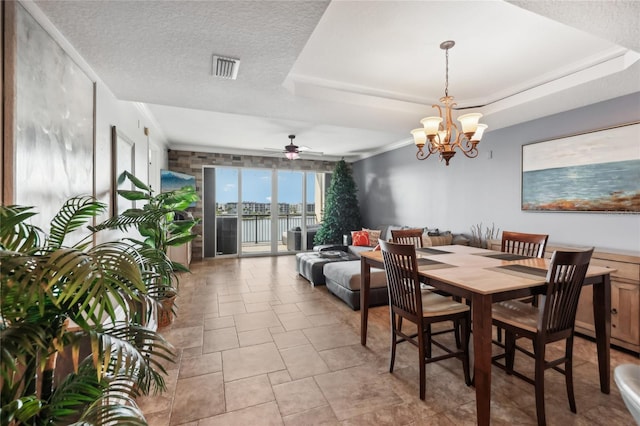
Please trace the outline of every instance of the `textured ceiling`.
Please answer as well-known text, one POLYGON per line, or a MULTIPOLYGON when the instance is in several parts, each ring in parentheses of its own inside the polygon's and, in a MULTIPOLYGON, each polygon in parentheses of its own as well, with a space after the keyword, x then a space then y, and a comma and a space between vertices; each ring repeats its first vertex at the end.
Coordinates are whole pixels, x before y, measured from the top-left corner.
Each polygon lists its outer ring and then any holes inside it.
POLYGON ((288 141, 287 134, 297 134, 296 143, 333 157, 357 158, 408 142, 410 129, 419 126, 419 120, 433 111, 431 107, 444 93, 444 53, 438 45, 447 38, 457 41, 450 53, 449 91, 460 105, 486 114, 483 120, 491 130, 634 92, 640 91, 640 2, 630 1, 509 1, 165 1, 36 1, 35 2, 119 99, 146 104, 174 149, 197 149, 202 151, 268 153, 265 148, 280 150, 288 141), (211 54, 230 56, 241 59, 237 81, 211 77, 211 54))

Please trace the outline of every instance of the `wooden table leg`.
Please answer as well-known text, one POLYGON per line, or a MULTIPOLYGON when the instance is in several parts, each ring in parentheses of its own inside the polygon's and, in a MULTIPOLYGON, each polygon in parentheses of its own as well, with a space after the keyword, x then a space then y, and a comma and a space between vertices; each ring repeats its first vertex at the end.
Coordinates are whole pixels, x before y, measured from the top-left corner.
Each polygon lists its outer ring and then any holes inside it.
POLYGON ((369 298, 370 284, 370 266, 365 258, 361 258, 361 277, 360 300, 361 328, 361 345, 366 346, 368 319, 369 298))
POLYGON ((492 299, 491 295, 486 295, 474 294, 472 298, 472 318, 474 354, 474 380, 476 392, 477 425, 490 425, 490 419, 491 386, 492 322, 492 299))
POLYGON ((593 285, 593 309, 596 340, 599 370, 601 393, 610 394, 610 342, 611 320, 611 298, 610 275, 606 273, 601 281, 593 285))

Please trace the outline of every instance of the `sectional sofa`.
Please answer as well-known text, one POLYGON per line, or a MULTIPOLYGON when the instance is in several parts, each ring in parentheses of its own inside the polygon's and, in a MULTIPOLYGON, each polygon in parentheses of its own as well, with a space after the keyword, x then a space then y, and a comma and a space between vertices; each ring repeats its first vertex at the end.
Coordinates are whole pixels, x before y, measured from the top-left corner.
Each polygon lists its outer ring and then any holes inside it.
MULTIPOLYGON (((315 285, 324 283, 329 291, 355 310, 360 309, 360 262, 359 257, 362 252, 374 250, 379 239, 391 240, 391 230, 413 228, 407 226, 385 225, 366 230, 370 236, 368 245, 351 244, 347 246, 326 245, 313 247, 317 254, 315 258, 310 258, 309 254, 299 253, 298 272, 315 285), (347 251, 350 256, 345 256, 343 261, 323 262, 317 258, 323 256, 318 252, 327 251, 334 251, 338 249, 347 251), (315 271, 315 277, 311 277, 303 259, 306 255, 310 262, 316 262, 315 271), (324 277, 317 277, 320 272, 324 277)), ((450 232, 440 232, 436 229, 424 228, 423 247, 454 244, 469 245, 469 239, 462 235, 455 235, 450 232)), ((384 270, 376 268, 371 268, 371 285, 370 302, 372 306, 388 304, 387 285, 384 270)))

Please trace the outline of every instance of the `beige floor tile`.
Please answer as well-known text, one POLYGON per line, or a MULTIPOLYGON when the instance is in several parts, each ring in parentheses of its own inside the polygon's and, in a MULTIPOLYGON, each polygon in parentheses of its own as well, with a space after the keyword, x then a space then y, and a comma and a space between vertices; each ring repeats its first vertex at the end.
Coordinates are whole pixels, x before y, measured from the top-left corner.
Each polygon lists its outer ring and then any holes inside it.
POLYGON ((359 342, 359 336, 347 326, 342 324, 309 328, 305 328, 303 331, 304 333, 318 351, 321 351, 334 348, 351 345, 355 342, 359 342))
POLYGON ((175 394, 175 398, 171 415, 171 425, 179 425, 188 422, 220 414, 225 412, 224 390, 222 373, 212 373, 178 380, 175 394))
POLYGON ((281 333, 277 333, 273 334, 273 339, 280 350, 296 346, 305 345, 309 344, 310 342, 302 332, 301 330, 294 330, 281 333))
POLYGON ((318 425, 327 426, 338 425, 339 423, 330 406, 326 405, 321 407, 314 408, 303 412, 283 417, 284 424, 287 426, 313 426, 318 425))
POLYGON ((281 324, 276 314, 270 310, 265 312, 243 313, 234 315, 236 327, 239 332, 259 329, 280 326, 281 324))
POLYGON ((293 312, 287 313, 278 314, 278 317, 284 328, 288 331, 302 329, 312 327, 313 325, 302 312, 293 312))
POLYGON ((355 344, 322 351, 319 352, 320 357, 324 360, 328 367, 333 371, 344 369, 364 364, 372 365, 376 365, 383 361, 385 368, 388 368, 388 360, 383 360, 369 349, 359 344, 355 344))
POLYGON ((263 344, 228 350, 222 352, 224 378, 227 382, 239 379, 272 372, 285 369, 285 365, 274 343, 263 344))
POLYGON ((299 309, 295 303, 287 303, 285 304, 273 305, 273 311, 279 314, 284 313, 299 312, 299 309))
POLYGON ((201 355, 202 356, 186 358, 182 360, 180 367, 179 378, 185 378, 222 371, 222 358, 220 352, 214 352, 201 355))
POLYGON ((209 318, 204 320, 204 330, 210 330, 223 328, 234 327, 235 323, 233 316, 225 316, 223 317, 209 318))
POLYGON ((265 291, 255 291, 253 288, 251 293, 242 294, 243 301, 247 304, 258 303, 262 302, 267 303, 271 301, 279 301, 277 295, 268 289, 265 291))
POLYGON ((283 370, 274 372, 268 374, 269 379, 272 386, 279 384, 285 383, 291 381, 291 376, 290 376, 288 371, 286 370, 283 370))
POLYGON ((327 403, 322 392, 315 382, 313 378, 307 378, 273 386, 274 393, 281 413, 285 416, 306 411, 310 409, 327 405, 327 403))
POLYGON ((312 346, 308 344, 309 345, 297 346, 279 350, 292 379, 294 380, 315 375, 324 373, 329 371, 328 367, 312 346))
POLYGON ((261 404, 275 400, 274 394, 269 379, 267 375, 261 375, 225 383, 225 389, 226 411, 234 411, 248 407, 261 404))
POLYGON ((338 419, 343 420, 370 412, 376 411, 385 407, 390 407, 404 402, 380 376, 365 366, 361 366, 313 377, 327 399, 338 419))
POLYGON ((220 317, 232 315, 240 313, 246 313, 246 309, 244 303, 245 302, 237 301, 235 302, 219 303, 219 313, 220 317))
POLYGON ((239 345, 237 333, 235 327, 227 328, 204 331, 203 349, 203 353, 215 352, 238 347, 239 345))
POLYGON ((260 344, 269 342, 273 341, 272 336, 268 329, 262 329, 240 332, 238 332, 238 337, 240 346, 248 346, 260 344))
POLYGON ((161 334, 171 343, 177 348, 188 348, 202 346, 203 338, 203 326, 197 326, 195 327, 174 328, 163 330, 161 330, 161 334))
POLYGON ((246 425, 277 426, 283 424, 276 402, 270 402, 259 406, 255 406, 236 411, 227 413, 214 417, 203 419, 199 421, 198 426, 241 426, 246 425))
POLYGON ((259 303, 245 303, 246 311, 249 313, 258 312, 271 311, 272 307, 271 306, 268 302, 261 302, 259 303))

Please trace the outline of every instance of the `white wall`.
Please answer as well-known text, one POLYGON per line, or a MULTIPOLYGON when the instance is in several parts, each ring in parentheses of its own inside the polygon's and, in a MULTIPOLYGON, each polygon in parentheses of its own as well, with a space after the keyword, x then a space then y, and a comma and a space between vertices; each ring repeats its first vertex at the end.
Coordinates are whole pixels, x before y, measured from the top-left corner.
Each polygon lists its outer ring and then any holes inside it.
MULTIPOLYGON (((459 152, 447 167, 436 158, 419 161, 415 158, 416 148, 412 145, 353 163, 354 177, 359 189, 359 200, 364 224, 371 227, 382 224, 396 224, 414 226, 425 226, 469 234, 472 226, 481 223, 485 226, 494 224, 502 230, 538 233, 548 233, 550 244, 570 244, 622 251, 640 251, 640 214, 630 214, 529 212, 520 210, 521 175, 521 145, 640 120, 640 92, 586 107, 486 133, 479 147, 480 156, 471 160, 459 152), (487 158, 490 150, 494 158, 487 158)), ((640 141, 628 141, 637 144, 640 151, 640 141)))

